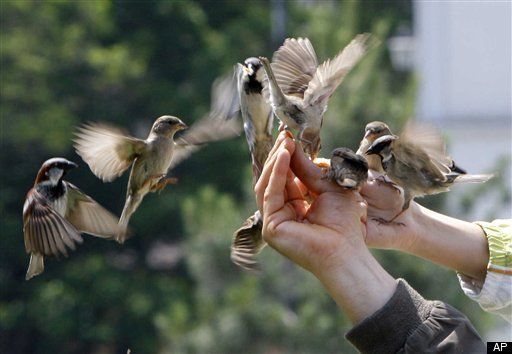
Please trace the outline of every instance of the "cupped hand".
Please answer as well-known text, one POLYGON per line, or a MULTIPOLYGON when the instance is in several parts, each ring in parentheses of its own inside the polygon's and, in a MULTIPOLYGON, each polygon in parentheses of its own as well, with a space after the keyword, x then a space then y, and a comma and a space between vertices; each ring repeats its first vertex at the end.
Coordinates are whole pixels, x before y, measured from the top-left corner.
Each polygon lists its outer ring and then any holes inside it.
POLYGON ((322 171, 308 159, 304 155, 300 146, 284 133, 281 133, 268 157, 261 176, 255 187, 257 203, 263 214, 263 237, 269 245, 296 263, 320 277, 331 269, 337 272, 355 248, 366 248, 364 243, 366 215, 366 204, 357 192, 348 191, 329 181, 321 179, 322 171), (306 199, 305 194, 315 195, 313 202, 306 199))

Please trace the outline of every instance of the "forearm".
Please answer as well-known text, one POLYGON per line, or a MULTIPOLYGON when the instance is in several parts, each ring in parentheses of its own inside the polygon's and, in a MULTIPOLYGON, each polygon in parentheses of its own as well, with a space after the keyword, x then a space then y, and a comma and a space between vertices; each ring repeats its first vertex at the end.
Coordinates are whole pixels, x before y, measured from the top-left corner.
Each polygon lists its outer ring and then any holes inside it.
POLYGON ((365 246, 358 250, 354 250, 348 257, 344 257, 342 262, 337 267, 333 267, 331 270, 322 270, 322 272, 316 275, 320 280, 328 292, 338 305, 349 318, 353 324, 357 324, 377 311, 390 299, 394 292, 396 287, 396 282, 394 278, 385 271, 368 250, 365 246))
POLYGON ((487 240, 483 231, 478 225, 453 218, 432 211, 416 204, 411 208, 413 225, 410 229, 415 231, 410 235, 411 241, 404 243, 405 251, 436 263, 442 265, 479 280, 484 280, 489 257, 487 240))

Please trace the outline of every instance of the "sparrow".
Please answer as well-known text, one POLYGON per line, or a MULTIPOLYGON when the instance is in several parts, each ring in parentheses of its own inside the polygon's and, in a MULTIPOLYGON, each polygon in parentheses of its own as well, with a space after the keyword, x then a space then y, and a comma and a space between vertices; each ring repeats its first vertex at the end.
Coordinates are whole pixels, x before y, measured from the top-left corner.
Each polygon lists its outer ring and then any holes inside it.
POLYGON ((284 43, 274 54, 272 65, 266 57, 260 57, 268 79, 265 83, 265 87, 268 92, 269 101, 275 114, 283 124, 289 128, 299 130, 298 139, 302 143, 304 151, 313 159, 317 156, 321 146, 320 132, 329 99, 348 73, 359 61, 367 51, 370 34, 359 34, 349 44, 332 59, 318 65, 317 57, 309 38, 287 38, 284 43))
POLYGON ((372 170, 376 171, 382 174, 384 173, 381 163, 380 158, 375 155, 364 155, 368 149, 376 139, 384 135, 392 135, 390 129, 386 123, 378 121, 373 121, 366 125, 363 138, 356 153, 357 155, 365 156, 368 164, 368 168, 372 170))
MULTIPOLYGON (((252 57, 245 60, 243 64, 238 64, 237 74, 240 109, 244 123, 244 129, 252 160, 253 186, 256 184, 262 172, 263 166, 274 143, 274 139, 272 134, 274 121, 273 110, 263 95, 263 82, 266 78, 260 59, 252 57)), ((231 248, 231 260, 237 265, 246 270, 253 271, 259 270, 259 265, 255 257, 265 245, 261 232, 263 223, 261 213, 257 211, 248 218, 239 229, 234 232, 231 248)))
POLYGON ((202 145, 206 143, 230 138, 239 134, 239 127, 235 120, 225 118, 234 112, 233 105, 236 88, 229 78, 215 81, 213 87, 211 112, 192 126, 184 135, 177 139, 173 138, 176 133, 187 128, 186 124, 179 118, 167 115, 159 117, 154 123, 146 140, 132 137, 116 127, 96 123, 86 124, 79 128, 74 141, 76 151, 89 166, 94 174, 105 182, 109 182, 120 176, 131 166, 131 170, 127 188, 126 201, 119 222, 119 230, 116 236, 116 242, 124 243, 129 220, 132 215, 137 209, 145 196, 149 193, 163 190, 167 185, 177 183, 177 178, 166 178, 168 171, 185 159, 202 145))
POLYGON ((366 181, 368 177, 368 163, 364 157, 355 153, 350 149, 343 147, 333 150, 330 162, 330 167, 324 170, 324 174, 323 179, 328 179, 347 189, 359 189, 366 181))
POLYGON ((243 64, 238 64, 237 74, 238 80, 238 91, 241 114, 244 122, 244 130, 249 147, 252 159, 253 173, 253 186, 257 181, 262 172, 263 166, 270 151, 274 143, 274 139, 272 134, 274 121, 272 109, 263 95, 263 82, 265 78, 264 70, 259 59, 252 57, 245 60, 243 64))
POLYGON ((428 130, 425 126, 414 124, 408 126, 400 136, 392 135, 385 135, 377 138, 367 150, 365 155, 375 155, 379 157, 383 168, 389 178, 404 190, 404 203, 401 211, 388 222, 392 222, 408 208, 411 200, 417 197, 436 194, 448 191, 450 186, 455 183, 480 183, 488 181, 493 175, 470 175, 456 165, 450 157, 446 154, 444 142, 441 135, 428 130))
POLYGON ((69 170, 78 166, 65 158, 56 157, 45 161, 38 172, 34 185, 28 192, 23 208, 23 228, 25 249, 30 255, 30 261, 26 276, 26 281, 44 272, 44 257, 49 256, 68 256, 68 250, 75 250, 77 244, 81 244, 83 240, 80 234, 85 233, 106 239, 114 237, 117 232, 118 219, 94 200, 83 192, 79 188, 63 179, 69 170))

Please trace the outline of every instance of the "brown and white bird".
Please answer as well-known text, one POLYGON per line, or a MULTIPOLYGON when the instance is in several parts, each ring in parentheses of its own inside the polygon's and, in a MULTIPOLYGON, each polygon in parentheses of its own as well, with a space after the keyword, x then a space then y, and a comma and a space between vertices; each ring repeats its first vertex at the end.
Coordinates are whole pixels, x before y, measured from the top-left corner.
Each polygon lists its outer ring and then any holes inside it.
POLYGON ((191 127, 185 134, 178 139, 174 139, 175 133, 188 127, 179 118, 171 116, 162 116, 155 121, 147 139, 140 139, 129 136, 118 128, 102 124, 90 124, 82 126, 76 134, 75 147, 77 152, 89 166, 95 175, 105 181, 111 181, 118 177, 131 166, 125 205, 119 223, 119 231, 115 239, 120 243, 124 243, 126 236, 126 232, 129 220, 147 194, 164 189, 166 185, 176 183, 176 178, 166 178, 168 171, 185 159, 202 145, 206 143, 230 138, 239 134, 239 126, 235 119, 226 119, 226 115, 234 113, 232 105, 236 92, 234 82, 229 78, 215 82, 212 98, 212 106, 209 114, 191 127))
POLYGON ((253 169, 253 185, 256 183, 261 173, 267 157, 274 143, 273 133, 274 118, 271 107, 263 95, 263 82, 265 79, 265 72, 259 59, 253 57, 245 60, 243 64, 238 64, 237 74, 238 82, 238 91, 241 113, 244 123, 244 129, 248 145, 251 153, 253 169))
POLYGON ((316 54, 310 41, 306 38, 287 38, 284 43, 274 54, 271 65, 266 57, 260 57, 268 78, 265 82, 269 92, 269 99, 274 113, 287 128, 299 130, 298 139, 302 144, 305 152, 313 159, 317 156, 321 146, 320 131, 322 126, 324 114, 327 110, 328 100, 349 72, 360 60, 367 51, 370 34, 359 34, 348 45, 333 58, 319 65, 316 54))
MULTIPOLYGON (((272 134, 274 118, 271 106, 263 96, 263 82, 265 78, 265 72, 259 59, 253 57, 245 60, 244 64, 239 64, 237 71, 240 108, 244 122, 244 130, 251 154, 253 170, 253 186, 257 182, 262 172, 263 166, 274 143, 274 139, 272 134)), ((255 258, 265 245, 261 232, 263 222, 261 212, 257 211, 248 218, 239 229, 234 232, 231 248, 231 260, 243 269, 253 271, 259 269, 259 264, 255 258)))
POLYGON ((44 271, 44 258, 48 256, 68 256, 68 250, 74 250, 77 244, 83 243, 80 233, 86 233, 103 238, 112 238, 117 234, 118 219, 77 187, 63 179, 69 169, 76 168, 76 164, 63 158, 52 158, 43 163, 37 175, 33 188, 28 192, 23 209, 23 223, 24 241, 26 250, 31 256, 26 278, 28 280, 44 271))
POLYGON ((363 138, 356 153, 357 154, 365 157, 367 161, 369 169, 376 171, 382 174, 384 171, 381 164, 380 158, 376 155, 364 155, 368 149, 376 139, 382 136, 387 135, 392 135, 390 129, 386 123, 378 121, 373 121, 366 125, 363 138))
POLYGON ((409 124, 400 136, 386 135, 377 138, 366 152, 367 155, 375 155, 380 158, 383 168, 389 178, 404 190, 404 204, 401 212, 388 222, 392 221, 408 208, 411 200, 418 197, 435 194, 448 191, 450 186, 455 183, 480 183, 488 181, 493 175, 470 175, 455 165, 453 161, 446 153, 444 142, 440 133, 424 125, 409 124))
POLYGON ((364 157, 355 153, 349 148, 342 147, 333 150, 330 162, 330 167, 325 170, 325 175, 321 178, 332 180, 340 186, 349 189, 358 189, 367 181, 368 175, 368 163, 364 157))

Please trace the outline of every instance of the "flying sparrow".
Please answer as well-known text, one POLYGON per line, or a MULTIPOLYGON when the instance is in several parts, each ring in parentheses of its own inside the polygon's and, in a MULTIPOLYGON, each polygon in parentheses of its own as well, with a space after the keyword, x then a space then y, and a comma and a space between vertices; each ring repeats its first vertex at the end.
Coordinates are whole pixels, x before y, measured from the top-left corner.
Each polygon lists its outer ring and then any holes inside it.
POLYGON ((263 82, 265 78, 264 70, 259 59, 255 58, 247 58, 243 64, 238 64, 238 89, 240 104, 240 108, 244 124, 244 129, 248 145, 251 153, 253 169, 253 185, 256 183, 261 173, 267 157, 273 145, 274 141, 272 134, 274 117, 270 106, 263 95, 263 82))
POLYGON ((308 38, 286 39, 284 43, 274 54, 272 65, 266 57, 259 57, 268 76, 265 85, 269 92, 269 99, 274 113, 287 128, 299 130, 298 138, 303 145, 304 150, 312 159, 316 157, 321 147, 320 132, 322 126, 323 118, 330 97, 348 73, 359 61, 367 51, 369 34, 359 34, 349 44, 332 59, 318 65, 316 54, 308 38))
POLYGON ((120 176, 128 167, 132 166, 128 183, 126 201, 119 223, 119 230, 115 240, 122 244, 126 238, 126 232, 129 220, 144 198, 150 192, 161 191, 169 184, 174 184, 177 180, 173 178, 166 178, 167 172, 199 148, 204 143, 226 139, 239 134, 239 128, 236 120, 226 118, 228 114, 233 114, 233 104, 236 93, 236 88, 232 79, 223 79, 214 83, 211 111, 207 116, 196 123, 180 138, 174 139, 175 132, 188 128, 186 124, 178 118, 173 116, 163 116, 156 119, 147 139, 143 140, 129 136, 117 128, 102 124, 90 124, 80 127, 76 133, 75 146, 77 152, 89 166, 95 175, 104 181, 111 181, 120 176))
MULTIPOLYGON (((270 106, 263 94, 263 82, 266 77, 260 60, 256 58, 247 58, 243 64, 238 64, 238 88, 240 104, 246 138, 251 152, 253 170, 253 186, 257 182, 262 172, 263 166, 274 143, 274 139, 272 134, 274 117, 270 106)), ((234 232, 231 248, 231 260, 245 270, 259 270, 259 265, 255 257, 265 245, 261 234, 263 221, 260 212, 258 211, 249 217, 239 229, 234 232)))
POLYGON ((368 177, 368 163, 364 157, 355 153, 351 150, 344 147, 334 149, 330 162, 330 167, 324 170, 324 176, 321 178, 332 180, 342 187, 349 189, 359 189, 363 183, 365 183, 368 177))
POLYGON ((76 164, 63 158, 52 158, 43 163, 37 175, 33 188, 29 190, 23 208, 23 224, 24 240, 26 251, 31 254, 29 266, 26 276, 27 280, 43 272, 45 256, 68 256, 68 250, 75 250, 76 245, 83 242, 80 233, 86 233, 103 238, 113 238, 117 232, 118 219, 77 187, 63 179, 69 169, 76 168, 76 164))
POLYGON ((389 221, 383 222, 391 222, 409 207, 410 201, 414 198, 448 191, 450 186, 455 183, 480 183, 488 181, 493 175, 470 175, 455 165, 453 161, 446 153, 444 143, 440 134, 434 134, 430 131, 421 130, 421 125, 410 125, 399 137, 392 135, 385 135, 376 139, 366 152, 367 155, 377 155, 380 159, 384 170, 389 178, 404 189, 404 204, 401 212, 389 221))

